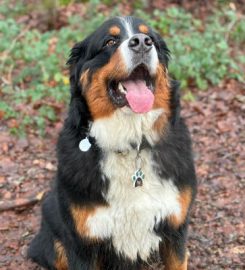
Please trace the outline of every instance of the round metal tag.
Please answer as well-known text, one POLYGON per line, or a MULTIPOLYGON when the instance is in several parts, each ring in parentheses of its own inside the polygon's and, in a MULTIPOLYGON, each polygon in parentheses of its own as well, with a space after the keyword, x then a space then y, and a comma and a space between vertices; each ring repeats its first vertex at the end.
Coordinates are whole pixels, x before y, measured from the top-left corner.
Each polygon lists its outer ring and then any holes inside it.
POLYGON ((85 139, 81 140, 79 144, 79 148, 82 152, 86 152, 90 149, 91 145, 91 144, 88 139, 87 136, 85 139))

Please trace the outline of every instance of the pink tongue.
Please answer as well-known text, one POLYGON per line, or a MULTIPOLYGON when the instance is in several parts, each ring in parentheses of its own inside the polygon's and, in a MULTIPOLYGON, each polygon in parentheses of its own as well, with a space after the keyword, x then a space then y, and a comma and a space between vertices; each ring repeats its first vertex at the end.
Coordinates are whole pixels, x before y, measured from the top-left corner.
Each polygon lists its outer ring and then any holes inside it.
POLYGON ((154 100, 154 96, 150 89, 146 86, 145 82, 141 80, 134 81, 130 80, 129 80, 122 83, 123 85, 127 90, 126 98, 128 102, 131 109, 136 113, 145 113, 151 110, 154 100))

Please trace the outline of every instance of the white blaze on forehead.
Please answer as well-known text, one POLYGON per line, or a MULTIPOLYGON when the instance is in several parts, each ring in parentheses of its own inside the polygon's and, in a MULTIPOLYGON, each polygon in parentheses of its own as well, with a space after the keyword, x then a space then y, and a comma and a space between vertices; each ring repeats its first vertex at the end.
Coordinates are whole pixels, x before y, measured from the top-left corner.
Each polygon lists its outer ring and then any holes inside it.
POLYGON ((129 38, 133 36, 134 34, 132 27, 132 25, 130 21, 125 18, 120 18, 123 25, 126 31, 129 38))

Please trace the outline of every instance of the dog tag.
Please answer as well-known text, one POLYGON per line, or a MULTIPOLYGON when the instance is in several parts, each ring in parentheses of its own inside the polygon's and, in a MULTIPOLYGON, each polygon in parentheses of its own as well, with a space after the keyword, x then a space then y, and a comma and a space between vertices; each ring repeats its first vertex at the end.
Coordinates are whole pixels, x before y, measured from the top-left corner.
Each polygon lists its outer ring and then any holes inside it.
POLYGON ((79 144, 79 148, 82 152, 86 152, 90 149, 91 145, 91 144, 88 139, 87 136, 86 138, 81 140, 79 144))
POLYGON ((140 177, 136 179, 135 183, 135 187, 142 186, 143 186, 143 182, 141 178, 140 177))
POLYGON ((134 175, 132 177, 133 185, 134 187, 143 186, 143 181, 145 177, 145 176, 141 169, 137 169, 139 170, 135 171, 134 175))

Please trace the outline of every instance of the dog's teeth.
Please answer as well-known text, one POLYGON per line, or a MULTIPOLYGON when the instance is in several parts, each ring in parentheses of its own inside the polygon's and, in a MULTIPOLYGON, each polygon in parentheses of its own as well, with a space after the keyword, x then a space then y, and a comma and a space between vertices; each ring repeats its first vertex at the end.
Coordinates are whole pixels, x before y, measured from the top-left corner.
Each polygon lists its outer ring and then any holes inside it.
POLYGON ((126 94, 126 92, 122 84, 120 83, 119 82, 118 88, 121 93, 126 94))

